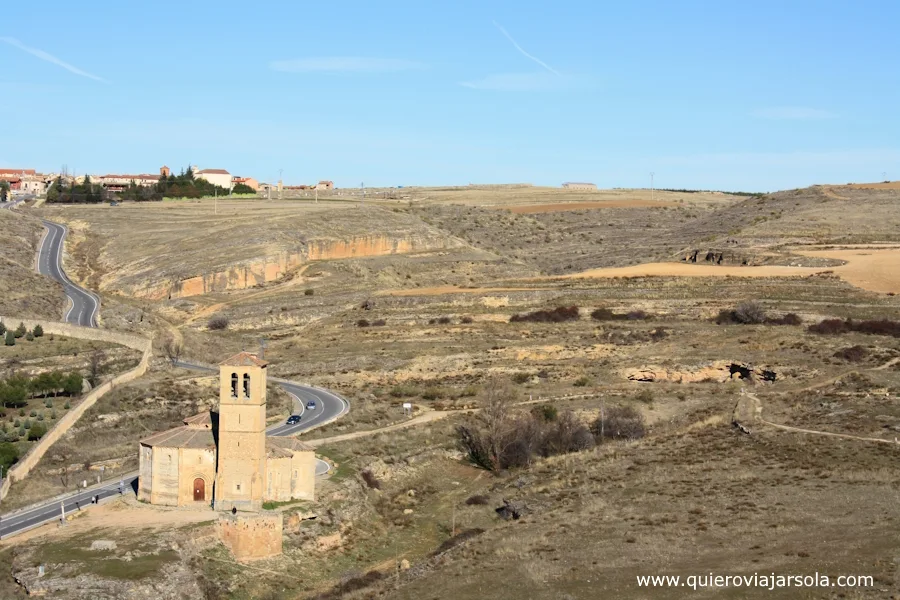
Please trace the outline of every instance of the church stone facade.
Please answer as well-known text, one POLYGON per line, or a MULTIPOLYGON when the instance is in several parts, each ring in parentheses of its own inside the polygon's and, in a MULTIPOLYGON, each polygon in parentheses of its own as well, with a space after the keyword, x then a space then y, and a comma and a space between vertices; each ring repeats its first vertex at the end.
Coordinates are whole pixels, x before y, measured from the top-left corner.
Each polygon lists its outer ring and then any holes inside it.
POLYGON ((242 352, 220 364, 219 410, 207 412, 185 419, 183 426, 156 434, 140 442, 138 498, 153 504, 176 506, 211 506, 218 510, 259 511, 264 501, 284 501, 298 499, 314 499, 315 459, 312 448, 290 437, 267 437, 265 432, 266 420, 266 362, 247 352, 242 352))

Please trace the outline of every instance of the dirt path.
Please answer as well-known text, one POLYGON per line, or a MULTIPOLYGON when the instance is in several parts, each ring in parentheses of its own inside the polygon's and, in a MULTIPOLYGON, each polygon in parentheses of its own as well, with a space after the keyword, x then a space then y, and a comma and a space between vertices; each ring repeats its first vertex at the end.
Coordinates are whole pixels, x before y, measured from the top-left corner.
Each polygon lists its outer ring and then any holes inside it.
POLYGON ((830 268, 843 279, 854 286, 871 291, 886 293, 900 293, 900 247, 896 246, 880 247, 850 247, 828 250, 808 250, 794 249, 796 253, 803 256, 842 260, 847 264, 830 268))
POLYGON ((406 428, 443 419, 453 414, 457 414, 461 411, 430 411, 403 422, 375 429, 354 432, 325 438, 310 440, 304 440, 305 443, 313 447, 317 447, 328 444, 352 440, 406 428))

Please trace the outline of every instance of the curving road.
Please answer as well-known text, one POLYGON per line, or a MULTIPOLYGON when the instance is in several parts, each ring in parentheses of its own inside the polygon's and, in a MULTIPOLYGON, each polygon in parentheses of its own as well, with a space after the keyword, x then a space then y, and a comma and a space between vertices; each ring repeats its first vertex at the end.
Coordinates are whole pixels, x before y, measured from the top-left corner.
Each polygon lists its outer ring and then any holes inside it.
POLYGON ((64 239, 68 231, 67 226, 44 220, 43 223, 47 231, 38 250, 37 264, 39 273, 48 276, 62 284, 65 294, 70 300, 70 306, 64 318, 67 323, 88 327, 97 327, 97 317, 100 305, 99 297, 95 294, 80 287, 69 280, 62 268, 62 257, 64 245, 64 239))

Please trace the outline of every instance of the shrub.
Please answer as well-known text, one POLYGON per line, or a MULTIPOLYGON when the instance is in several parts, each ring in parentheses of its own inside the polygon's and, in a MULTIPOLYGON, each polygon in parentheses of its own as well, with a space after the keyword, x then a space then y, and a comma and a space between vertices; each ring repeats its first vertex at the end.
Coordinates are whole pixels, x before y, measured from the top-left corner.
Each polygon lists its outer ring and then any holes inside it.
POLYGON ((857 345, 839 350, 833 354, 834 357, 850 362, 861 362, 868 356, 869 352, 866 348, 860 345, 857 345))
POLYGON ((382 485, 380 481, 372 472, 371 470, 367 469, 361 472, 361 476, 368 488, 380 490, 382 485))
POLYGON ((44 424, 39 423, 34 425, 29 429, 28 434, 28 441, 37 441, 46 434, 47 430, 44 424))
POLYGON ((618 317, 612 310, 605 308, 598 308, 592 311, 590 315, 592 319, 600 321, 614 320, 618 317))
POLYGON ((304 290, 304 295, 307 296, 313 296, 315 292, 314 293, 314 289, 310 288, 308 288, 304 290))
POLYGON ((0 323, 0 336, 4 336, 5 335, 7 330, 5 325, 1 320, 0 323))
POLYGON ((18 437, 24 437, 26 434, 27 433, 25 428, 24 425, 18 428, 18 437))
POLYGON ((572 384, 576 387, 585 387, 591 385, 592 381, 588 376, 582 376, 575 380, 576 381, 572 384))
POLYGON ((414 387, 407 385, 397 385, 392 388, 389 393, 392 397, 399 398, 409 397, 417 395, 417 391, 414 387))
POLYGON ((511 378, 513 382, 519 384, 523 384, 530 380, 532 376, 528 373, 522 372, 517 372, 512 375, 511 378))
POLYGON ((642 310, 635 310, 628 312, 625 316, 626 320, 645 320, 650 318, 649 314, 642 310))
POLYGON ((447 316, 442 316, 437 319, 437 323, 443 325, 451 324, 452 322, 451 318, 447 316))
POLYGON ((15 344, 15 337, 13 332, 11 331, 7 331, 5 335, 5 345, 8 346, 14 346, 15 344))
POLYGON ((51 411, 50 417, 52 420, 56 420, 57 418, 57 414, 55 410, 51 411))
POLYGON ((807 330, 811 333, 833 335, 837 335, 850 332, 855 332, 873 335, 879 335, 895 337, 900 337, 900 321, 893 321, 884 319, 880 320, 872 320, 854 321, 850 319, 845 320, 835 319, 827 319, 817 324, 810 325, 807 330))
POLYGON ((14 337, 17 339, 25 336, 27 332, 27 330, 23 322, 20 322, 19 326, 18 326, 14 332, 14 337))
POLYGON ((67 401, 64 405, 64 409, 70 409, 71 406, 69 402, 67 401))
POLYGON ((470 316, 465 316, 461 317, 460 322, 463 324, 469 324, 473 323, 473 318, 470 316))
POLYGON ((551 422, 556 420, 558 416, 558 410, 556 406, 551 404, 543 404, 532 408, 531 413, 533 415, 537 418, 545 422, 551 422))
POLYGON ((34 341, 35 338, 32 332, 28 332, 25 337, 27 341, 34 341))
POLYGON ((215 315, 209 319, 207 325, 208 329, 213 330, 225 330, 229 325, 229 320, 226 316, 222 315, 215 315))
POLYGON ((368 327, 371 325, 369 321, 365 319, 359 319, 356 323, 357 327, 363 328, 368 327))
POLYGON ((23 424, 23 427, 27 430, 31 428, 32 426, 31 420, 30 419, 26 419, 23 424))
POLYGON ((34 326, 33 331, 33 336, 36 337, 42 337, 44 333, 42 326, 38 324, 34 326))
POLYGON ((777 325, 798 326, 802 324, 802 319, 794 313, 788 313, 780 317, 774 318, 770 317, 765 320, 765 324, 777 325))
POLYGON ((588 427, 581 423, 572 411, 565 411, 553 422, 544 434, 541 443, 541 455, 549 456, 586 450, 594 446, 594 440, 588 427))
POLYGON ((421 397, 425 400, 432 401, 444 397, 445 394, 441 388, 433 386, 426 389, 422 392, 421 397))
POLYGON ((21 426, 21 422, 18 418, 14 420, 13 426, 16 428, 20 427, 21 426))
POLYGON ((579 310, 577 306, 570 306, 568 307, 559 307, 549 310, 540 310, 524 314, 515 314, 510 318, 510 322, 546 322, 555 323, 579 319, 579 310))
POLYGON ((627 406, 612 406, 606 408, 598 418, 591 425, 591 432, 601 442, 606 439, 621 439, 632 440, 642 438, 646 432, 643 415, 633 407, 627 406))
POLYGON ((32 419, 33 418, 37 416, 37 411, 35 410, 31 410, 29 415, 32 419))
POLYGON ((490 500, 489 496, 485 495, 473 495, 466 499, 465 504, 470 506, 477 505, 485 505, 489 504, 490 500))
POLYGON ((652 391, 648 389, 643 389, 635 395, 635 400, 642 403, 647 404, 651 404, 654 400, 654 396, 652 391))
POLYGON ((385 326, 386 324, 386 320, 384 319, 377 319, 370 324, 373 326, 385 326))

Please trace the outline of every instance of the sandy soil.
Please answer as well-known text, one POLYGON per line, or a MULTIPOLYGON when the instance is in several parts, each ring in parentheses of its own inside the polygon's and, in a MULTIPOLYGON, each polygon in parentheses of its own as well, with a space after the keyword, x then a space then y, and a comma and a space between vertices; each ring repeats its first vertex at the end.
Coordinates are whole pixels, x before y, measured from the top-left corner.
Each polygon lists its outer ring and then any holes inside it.
POLYGON ((544 204, 518 205, 503 207, 511 212, 519 214, 530 214, 574 210, 602 208, 625 208, 648 207, 658 207, 673 206, 677 203, 671 202, 654 201, 639 199, 633 199, 629 200, 615 200, 592 202, 579 202, 544 204))
POLYGON ((847 261, 847 264, 831 269, 843 279, 853 285, 867 290, 885 293, 900 293, 900 247, 873 247, 869 248, 851 247, 831 250, 797 251, 797 253, 805 256, 837 259, 847 261))
POLYGON ((849 184, 847 187, 859 189, 900 189, 900 181, 891 181, 886 183, 882 182, 874 183, 869 183, 849 184))
POLYGON ((50 523, 9 539, 0 542, 0 547, 18 544, 40 536, 56 536, 63 537, 101 528, 170 528, 202 522, 216 520, 219 513, 211 510, 176 510, 140 504, 134 498, 127 500, 119 500, 77 512, 65 528, 59 527, 57 523, 50 523))

